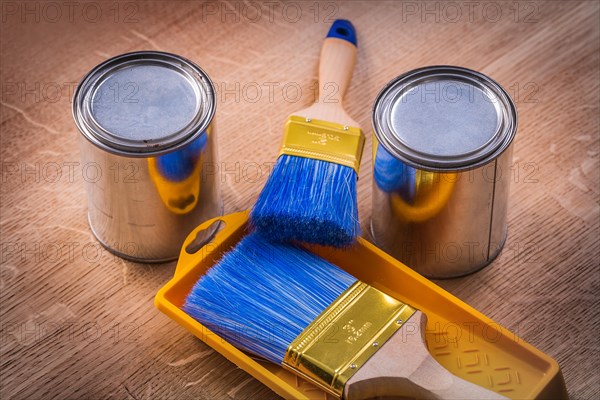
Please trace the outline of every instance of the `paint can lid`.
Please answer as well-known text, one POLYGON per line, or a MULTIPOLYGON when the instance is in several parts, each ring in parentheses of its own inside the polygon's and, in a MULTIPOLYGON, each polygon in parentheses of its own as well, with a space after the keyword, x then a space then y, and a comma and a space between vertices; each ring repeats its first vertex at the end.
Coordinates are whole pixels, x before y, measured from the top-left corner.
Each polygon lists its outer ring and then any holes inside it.
POLYGON ((455 171, 473 168, 486 164, 500 155, 510 144, 515 136, 517 125, 517 115, 515 106, 506 91, 497 83, 481 73, 461 67, 445 66, 431 66, 407 72, 391 81, 378 95, 373 110, 373 124, 375 134, 380 144, 395 157, 414 167, 434 171, 455 171))
POLYGON ((78 86, 73 99, 73 116, 80 131, 90 142, 111 153, 127 156, 147 156, 163 154, 184 146, 203 134, 213 117, 216 105, 214 86, 205 72, 191 61, 170 53, 151 51, 140 51, 117 56, 100 64, 85 76, 78 86))

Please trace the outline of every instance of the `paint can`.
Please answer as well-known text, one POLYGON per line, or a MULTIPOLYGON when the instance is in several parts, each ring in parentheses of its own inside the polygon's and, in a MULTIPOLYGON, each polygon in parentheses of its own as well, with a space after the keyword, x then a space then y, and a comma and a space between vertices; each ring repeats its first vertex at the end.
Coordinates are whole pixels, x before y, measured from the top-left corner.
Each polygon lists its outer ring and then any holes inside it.
POLYGON ((384 250, 421 274, 430 278, 447 278, 465 275, 478 270, 489 264, 501 251, 507 236, 507 208, 512 161, 512 143, 517 127, 516 107, 510 97, 500 85, 485 75, 465 68, 449 66, 431 66, 408 72, 392 80, 379 94, 373 107, 374 151, 374 175, 371 232, 375 243, 384 250))
POLYGON ((222 202, 217 173, 216 134, 214 120, 216 101, 214 86, 206 73, 191 61, 173 54, 153 51, 142 51, 120 55, 103 62, 87 74, 79 84, 73 98, 73 115, 80 134, 80 146, 84 178, 87 192, 89 225, 96 238, 111 252, 128 259, 144 262, 161 262, 176 259, 186 236, 200 223, 222 214, 222 202))

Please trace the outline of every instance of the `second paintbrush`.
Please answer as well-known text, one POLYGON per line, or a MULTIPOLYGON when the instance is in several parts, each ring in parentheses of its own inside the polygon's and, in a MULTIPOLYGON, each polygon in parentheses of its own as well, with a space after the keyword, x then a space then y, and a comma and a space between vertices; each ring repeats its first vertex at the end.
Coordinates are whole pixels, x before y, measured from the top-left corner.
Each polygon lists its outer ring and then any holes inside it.
POLYGON ((422 327, 425 323, 425 315, 412 307, 356 279, 338 267, 299 247, 269 242, 255 232, 244 238, 199 280, 188 295, 183 307, 184 311, 233 345, 281 365, 336 397, 351 400, 386 397, 428 399, 502 399, 505 397, 454 376, 435 361, 428 352, 422 334, 422 327))

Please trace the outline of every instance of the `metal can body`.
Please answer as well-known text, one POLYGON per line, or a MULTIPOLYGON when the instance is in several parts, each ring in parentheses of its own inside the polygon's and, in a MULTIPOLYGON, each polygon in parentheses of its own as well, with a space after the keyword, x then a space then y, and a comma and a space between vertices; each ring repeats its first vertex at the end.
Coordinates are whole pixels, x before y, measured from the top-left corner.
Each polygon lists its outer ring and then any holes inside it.
POLYGON ((507 235, 507 209, 512 160, 512 140, 516 131, 516 111, 510 98, 498 84, 481 74, 463 68, 440 66, 412 71, 395 79, 380 93, 374 108, 374 179, 371 230, 375 243, 390 254, 423 275, 432 278, 447 278, 469 274, 489 264, 501 251, 507 235), (454 97, 447 94, 451 85, 455 86, 454 97), (415 135, 414 129, 423 130, 415 135))
MULTIPOLYGON (((429 187, 425 188, 428 179, 424 176, 416 186, 422 188, 413 197, 428 198, 423 200, 419 210, 407 206, 405 200, 398 194, 383 191, 375 183, 373 191, 372 234, 377 245, 421 274, 431 278, 444 278, 460 276, 474 272, 488 265, 501 251, 507 235, 507 208, 512 151, 509 147, 502 155, 492 162, 476 169, 455 173, 430 173, 429 187)), ((425 175, 429 171, 416 171, 417 176, 425 175)))
POLYGON ((82 80, 74 97, 73 113, 80 132, 80 148, 88 201, 89 224, 96 238, 111 251, 125 258, 145 262, 161 262, 176 259, 186 236, 199 224, 222 214, 222 203, 217 172, 216 133, 214 121, 215 102, 213 85, 204 72, 188 60, 171 54, 158 52, 135 52, 116 57, 99 65, 82 80))

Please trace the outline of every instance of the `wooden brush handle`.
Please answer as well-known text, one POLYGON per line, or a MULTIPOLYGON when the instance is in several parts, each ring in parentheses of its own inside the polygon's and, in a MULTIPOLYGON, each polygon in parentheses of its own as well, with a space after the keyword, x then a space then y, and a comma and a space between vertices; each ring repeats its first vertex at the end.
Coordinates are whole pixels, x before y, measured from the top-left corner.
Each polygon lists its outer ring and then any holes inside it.
POLYGON ((426 323, 426 316, 418 310, 384 345, 350 379, 346 384, 344 391, 344 400, 358 400, 384 397, 413 399, 507 399, 505 397, 479 386, 466 381, 452 374, 443 367, 431 356, 426 347, 424 339, 423 330, 426 323))
POLYGON ((320 56, 319 75, 319 97, 318 102, 328 104, 336 104, 341 107, 343 98, 348 87, 353 71, 356 60, 357 49, 356 44, 356 34, 353 26, 349 21, 343 20, 336 20, 333 24, 323 44, 320 56))
POLYGON ((342 100, 348 87, 356 59, 357 52, 356 43, 356 33, 352 24, 345 20, 335 20, 324 42, 321 52, 319 70, 319 98, 310 106, 293 114, 309 119, 320 120, 359 128, 358 124, 343 109, 342 100))

